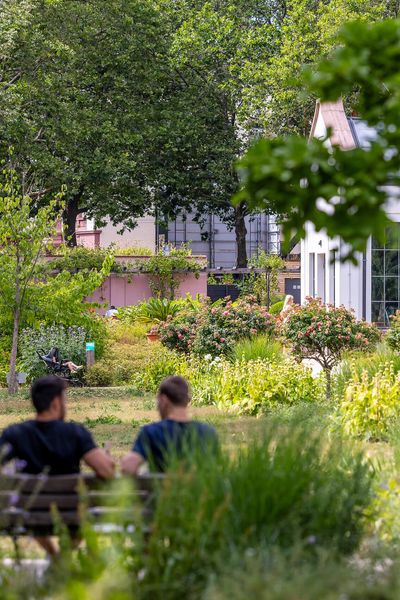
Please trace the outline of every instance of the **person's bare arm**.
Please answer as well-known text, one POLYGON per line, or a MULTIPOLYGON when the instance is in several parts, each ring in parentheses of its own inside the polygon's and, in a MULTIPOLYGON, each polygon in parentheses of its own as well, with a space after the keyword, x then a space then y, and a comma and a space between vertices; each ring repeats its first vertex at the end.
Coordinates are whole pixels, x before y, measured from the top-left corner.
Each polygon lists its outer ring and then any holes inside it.
POLYGON ((98 477, 105 479, 110 479, 114 477, 115 469, 115 464, 111 456, 107 452, 102 449, 98 448, 94 448, 85 454, 83 457, 84 462, 95 472, 98 477))
POLYGON ((121 470, 123 474, 130 475, 136 475, 138 472, 141 466, 145 461, 142 455, 136 452, 130 452, 122 458, 121 465, 121 470))

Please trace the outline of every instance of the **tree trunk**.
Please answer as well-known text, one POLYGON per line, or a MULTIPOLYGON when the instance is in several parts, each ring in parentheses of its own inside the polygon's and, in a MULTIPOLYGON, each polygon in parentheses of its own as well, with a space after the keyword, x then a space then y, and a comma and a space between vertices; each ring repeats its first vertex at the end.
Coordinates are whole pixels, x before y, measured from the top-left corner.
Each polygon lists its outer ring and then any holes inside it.
POLYGON ((77 195, 67 200, 63 214, 63 219, 66 242, 68 246, 73 247, 77 245, 76 227, 76 223, 79 212, 79 198, 77 195))
POLYGON ((237 268, 247 268, 247 256, 246 241, 247 231, 245 221, 246 210, 242 203, 235 207, 235 229, 237 252, 237 262, 236 264, 237 268))
POLYGON ((325 368, 326 382, 326 398, 328 402, 331 400, 332 386, 332 372, 331 368, 325 368))
MULTIPOLYGON (((12 341, 12 346, 10 359, 9 372, 9 376, 8 391, 10 395, 15 394, 18 390, 18 385, 16 368, 18 345, 19 332, 20 314, 19 301, 18 299, 17 307, 14 312, 14 321, 12 341)), ((19 297, 19 289, 17 289, 17 294, 19 297)))

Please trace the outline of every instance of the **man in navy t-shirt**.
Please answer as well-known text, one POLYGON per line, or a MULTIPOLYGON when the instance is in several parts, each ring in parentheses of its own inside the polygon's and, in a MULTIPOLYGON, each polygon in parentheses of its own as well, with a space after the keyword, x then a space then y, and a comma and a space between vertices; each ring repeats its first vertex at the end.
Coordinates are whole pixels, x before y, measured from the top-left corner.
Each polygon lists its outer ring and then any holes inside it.
POLYGON ((122 471, 126 474, 136 474, 144 462, 148 462, 151 468, 163 472, 168 466, 168 460, 171 455, 180 458, 184 458, 188 451, 199 449, 216 451, 218 447, 218 441, 215 429, 207 424, 191 420, 188 413, 188 407, 190 400, 190 393, 189 386, 186 380, 178 376, 172 376, 164 380, 160 385, 157 396, 157 406, 161 417, 161 421, 144 426, 140 431, 133 445, 131 452, 122 459, 122 471))

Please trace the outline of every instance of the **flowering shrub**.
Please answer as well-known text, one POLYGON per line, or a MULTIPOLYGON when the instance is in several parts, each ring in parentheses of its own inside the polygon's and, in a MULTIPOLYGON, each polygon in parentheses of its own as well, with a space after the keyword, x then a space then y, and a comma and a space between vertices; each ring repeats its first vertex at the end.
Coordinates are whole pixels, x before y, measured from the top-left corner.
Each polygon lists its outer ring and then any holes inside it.
POLYGON ((185 352, 193 352, 199 355, 211 354, 213 356, 225 355, 232 347, 235 341, 239 339, 253 336, 261 333, 269 335, 273 332, 275 324, 273 317, 268 313, 265 307, 254 304, 247 300, 239 300, 234 303, 230 301, 211 305, 205 302, 198 311, 189 313, 170 320, 159 328, 160 338, 163 344, 170 348, 185 352))
POLYGON ((279 404, 291 405, 303 402, 314 402, 321 399, 323 392, 321 380, 313 378, 311 370, 291 360, 287 360, 278 364, 257 360, 252 361, 238 361, 234 363, 225 363, 219 372, 215 401, 220 408, 231 410, 239 414, 259 415, 269 411, 279 404))
POLYGON ((395 315, 392 315, 391 320, 391 326, 386 336, 386 341, 390 348, 391 348, 397 352, 400 352, 400 311, 396 311, 395 315))
POLYGON ((339 415, 340 421, 345 431, 350 434, 365 437, 376 440, 384 438, 400 414, 400 408, 398 400, 400 395, 400 375, 394 373, 393 369, 389 367, 370 379, 367 372, 363 372, 361 376, 356 373, 348 386, 344 398, 339 405, 339 415))
POLYGON ((356 319, 353 313, 342 306, 337 308, 331 305, 324 305, 320 299, 308 298, 304 306, 294 306, 287 318, 281 326, 282 333, 291 346, 291 350, 298 359, 308 358, 317 361, 325 371, 327 378, 327 395, 330 396, 330 379, 332 369, 339 361, 345 351, 360 349, 368 351, 373 350, 380 337, 379 332, 375 326, 356 319))
POLYGON ((234 303, 230 301, 225 304, 221 304, 210 308, 201 317, 196 333, 193 344, 193 351, 200 355, 208 354, 217 355, 226 354, 230 349, 235 341, 241 338, 250 337, 260 333, 271 334, 274 327, 274 321, 272 316, 267 312, 266 308, 257 304, 253 304, 246 300, 240 300, 234 303))
POLYGON ((190 352, 195 336, 198 322, 198 313, 192 312, 185 315, 180 315, 174 319, 170 318, 165 322, 159 324, 158 331, 162 344, 168 348, 179 352, 188 353, 190 352))

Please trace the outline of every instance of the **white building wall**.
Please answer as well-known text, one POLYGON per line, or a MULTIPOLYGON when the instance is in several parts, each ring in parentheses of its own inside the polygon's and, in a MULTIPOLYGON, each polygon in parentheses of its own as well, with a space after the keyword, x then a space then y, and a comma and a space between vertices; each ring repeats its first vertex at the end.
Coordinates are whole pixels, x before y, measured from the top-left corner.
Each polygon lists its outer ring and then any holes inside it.
MULTIPOLYGON (((302 297, 302 302, 308 296, 320 297, 323 302, 333 304, 337 306, 343 305, 354 310, 358 319, 363 317, 363 287, 362 254, 359 258, 360 264, 356 266, 348 262, 344 263, 340 262, 340 256, 345 256, 346 248, 339 239, 329 239, 324 231, 316 232, 313 224, 307 224, 305 238, 302 242, 301 251, 302 297)), ((315 137, 324 138, 328 132, 320 112, 314 130, 315 137)))
POLYGON ((337 239, 330 240, 324 232, 316 232, 312 225, 308 223, 306 239, 302 241, 301 256, 302 288, 302 302, 308 296, 320 297, 324 303, 329 303, 338 306, 343 305, 354 310, 358 318, 363 318, 363 254, 358 255, 359 265, 354 265, 349 262, 344 263, 340 262, 340 256, 346 255, 346 247, 337 239))
MULTIPOLYGON (((358 264, 340 262, 340 257, 344 257, 347 253, 346 247, 340 239, 329 240, 325 232, 316 232, 312 224, 308 224, 306 228, 306 236, 301 245, 302 301, 309 295, 321 297, 324 302, 331 303, 337 306, 343 305, 347 308, 353 309, 358 318, 366 318, 367 322, 371 320, 372 260, 371 239, 368 243, 365 254, 357 254, 358 264), (332 264, 333 250, 336 254, 336 262, 332 264)), ((400 188, 393 186, 387 186, 388 199, 386 205, 386 209, 389 219, 394 222, 400 223, 400 188)), ((318 138, 326 138, 327 131, 321 111, 319 111, 313 131, 314 136, 318 138)), ((346 138, 347 148, 350 141, 346 138)))

